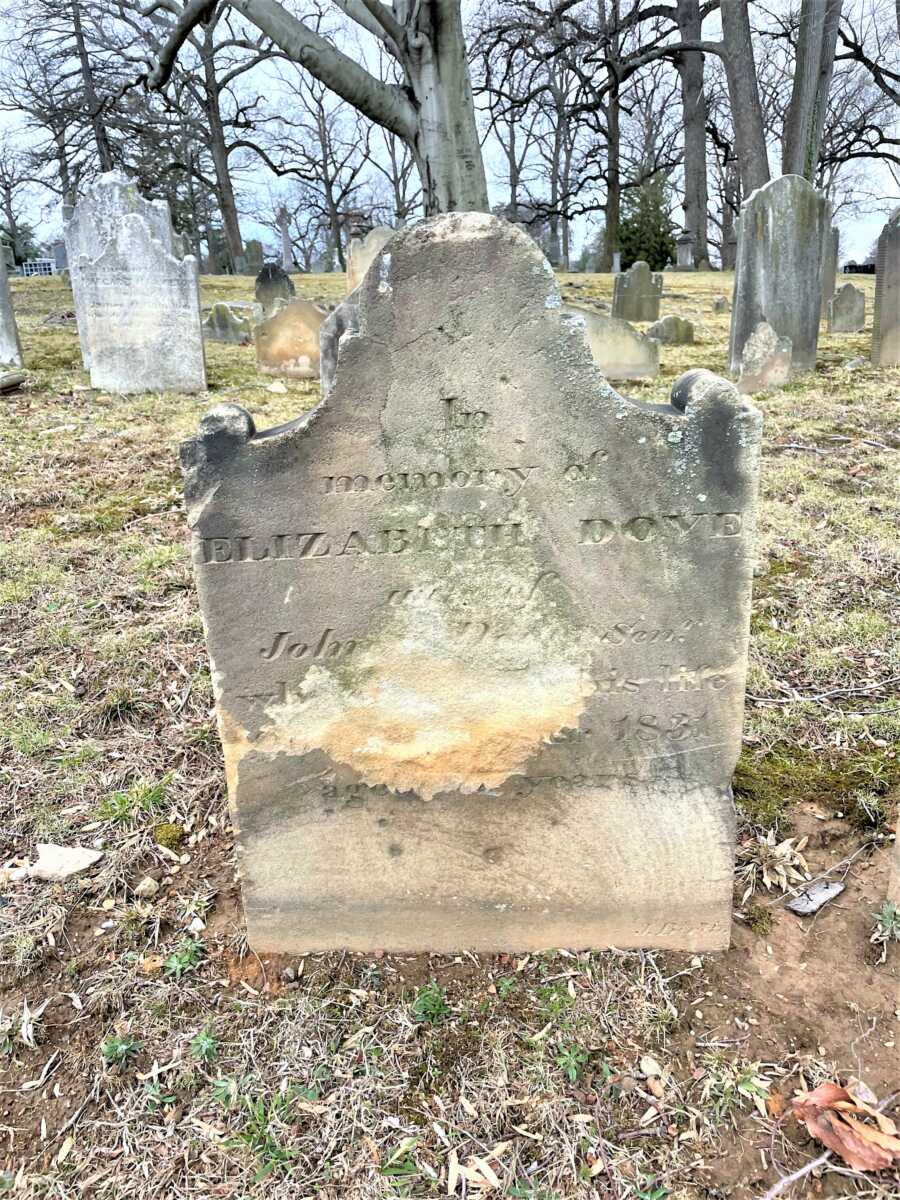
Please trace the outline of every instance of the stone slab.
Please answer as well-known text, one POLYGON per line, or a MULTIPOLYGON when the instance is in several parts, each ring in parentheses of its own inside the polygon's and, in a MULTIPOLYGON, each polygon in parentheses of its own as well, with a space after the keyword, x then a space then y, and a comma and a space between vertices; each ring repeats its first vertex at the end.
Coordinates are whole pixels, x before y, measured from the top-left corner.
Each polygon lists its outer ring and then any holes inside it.
POLYGON ((196 579, 204 619, 240 858, 249 940, 258 951, 532 949, 555 947, 656 946, 708 951, 728 945, 731 918, 734 824, 730 779, 740 749, 761 417, 725 380, 697 371, 676 382, 671 405, 651 405, 622 398, 596 370, 579 324, 564 313, 553 272, 528 234, 489 214, 455 213, 429 219, 397 234, 359 287, 358 327, 339 339, 336 377, 327 399, 289 425, 257 433, 250 415, 234 404, 213 409, 182 453, 196 579))
POLYGON ((825 319, 828 314, 828 306, 835 293, 837 277, 840 241, 840 230, 835 226, 825 228, 822 261, 822 282, 821 319, 825 319))
POLYGON ((670 314, 651 325, 647 331, 647 336, 667 345, 682 345, 694 343, 694 325, 690 320, 670 314))
POLYGON ((5 261, 0 256, 0 364, 8 366, 21 366, 23 361, 19 336, 11 298, 5 261))
POLYGON ((612 316, 628 321, 642 321, 653 322, 659 318, 660 304, 664 284, 663 273, 651 272, 648 264, 643 261, 637 261, 625 272, 615 275, 612 311, 612 316))
POLYGON ((304 300, 294 300, 277 309, 274 315, 261 322, 254 330, 258 366, 262 373, 300 379, 318 378, 320 367, 319 337, 321 328, 327 314, 311 302, 304 300))
POLYGON ((839 289, 828 303, 828 333, 837 333, 860 332, 865 328, 866 316, 866 304, 865 293, 848 282, 839 289))
POLYGON ((606 378, 617 380, 631 380, 656 377, 659 370, 659 344, 633 327, 628 322, 568 303, 563 309, 583 324, 585 338, 595 363, 606 378))
POLYGON ((733 299, 729 357, 731 372, 738 374, 746 341, 762 322, 768 323, 780 338, 790 338, 792 348, 792 366, 795 371, 812 371, 815 367, 821 308, 823 246, 830 226, 830 205, 826 197, 801 176, 789 175, 777 178, 751 194, 742 206, 733 299))
POLYGON ((878 241, 873 334, 871 356, 874 364, 884 366, 900 366, 900 209, 898 209, 884 227, 878 241))

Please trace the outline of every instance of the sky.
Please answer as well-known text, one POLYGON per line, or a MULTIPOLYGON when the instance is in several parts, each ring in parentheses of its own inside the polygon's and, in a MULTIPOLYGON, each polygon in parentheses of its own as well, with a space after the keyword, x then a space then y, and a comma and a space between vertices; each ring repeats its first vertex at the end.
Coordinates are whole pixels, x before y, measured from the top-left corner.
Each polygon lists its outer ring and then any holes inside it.
MULTIPOLYGON (((842 262, 863 260, 871 249, 889 215, 900 203, 900 186, 886 165, 875 160, 866 160, 861 170, 863 189, 871 197, 853 211, 840 211, 835 221, 841 231, 840 258, 842 262)), ((274 233, 258 223, 251 214, 265 205, 271 191, 278 191, 278 182, 260 162, 249 167, 242 167, 235 172, 236 183, 242 193, 239 203, 242 210, 241 227, 245 239, 255 237, 275 249, 274 233)), ((36 230, 39 241, 49 243, 62 234, 61 207, 46 190, 33 189, 26 214, 36 230)), ((502 178, 502 164, 498 147, 489 141, 485 144, 484 153, 491 203, 505 203, 508 190, 502 178)), ((28 144, 21 116, 14 113, 0 113, 0 135, 20 144, 28 144)), ((582 219, 574 224, 575 256, 592 232, 588 220, 582 219)), ((718 31, 709 23, 707 36, 716 37, 718 31)), ((770 155, 773 167, 777 164, 777 154, 774 146, 770 155)), ((673 216, 677 222, 682 215, 677 208, 673 216)), ((367 35, 362 34, 364 52, 367 35)), ((896 132, 900 133, 899 111, 896 132)), ((3 65, 0 50, 0 71, 3 65)))

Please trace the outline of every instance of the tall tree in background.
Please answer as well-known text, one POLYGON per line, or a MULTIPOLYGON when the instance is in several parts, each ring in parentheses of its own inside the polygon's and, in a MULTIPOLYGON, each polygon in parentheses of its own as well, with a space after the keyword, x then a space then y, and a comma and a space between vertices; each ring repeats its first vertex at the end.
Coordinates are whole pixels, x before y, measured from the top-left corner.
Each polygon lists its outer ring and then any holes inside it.
MULTIPOLYGON (((707 163, 707 104, 704 86, 704 57, 700 51, 682 51, 676 61, 681 87, 684 134, 684 198, 685 228, 693 235, 695 262, 700 263, 708 259, 708 235, 707 220, 708 198, 707 163)), ((686 43, 700 41, 702 34, 702 19, 699 0, 678 0, 676 20, 682 41, 686 43)))
POLYGON ((829 94, 834 66, 836 46, 841 16, 842 0, 802 0, 792 96, 785 125, 781 173, 802 175, 812 182, 816 178, 829 94))

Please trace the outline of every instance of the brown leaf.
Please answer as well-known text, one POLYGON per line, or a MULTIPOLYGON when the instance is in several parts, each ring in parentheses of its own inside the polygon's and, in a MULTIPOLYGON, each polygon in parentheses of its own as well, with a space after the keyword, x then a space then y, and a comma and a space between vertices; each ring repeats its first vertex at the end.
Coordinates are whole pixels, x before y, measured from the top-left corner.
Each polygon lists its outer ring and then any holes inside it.
POLYGON ((785 1110, 785 1101, 783 1096, 776 1092, 771 1092, 766 1099, 766 1106, 769 1116, 775 1119, 779 1118, 785 1110))
POLYGON ((900 1138, 894 1136, 896 1129, 894 1123, 867 1104, 858 1102, 848 1090, 833 1083, 825 1083, 810 1091, 798 1092, 792 1100, 793 1114, 805 1124, 810 1134, 842 1158, 851 1168, 861 1171, 877 1171, 891 1166, 895 1160, 900 1161, 900 1138), (859 1119, 853 1113, 872 1117, 878 1124, 873 1125, 859 1119))

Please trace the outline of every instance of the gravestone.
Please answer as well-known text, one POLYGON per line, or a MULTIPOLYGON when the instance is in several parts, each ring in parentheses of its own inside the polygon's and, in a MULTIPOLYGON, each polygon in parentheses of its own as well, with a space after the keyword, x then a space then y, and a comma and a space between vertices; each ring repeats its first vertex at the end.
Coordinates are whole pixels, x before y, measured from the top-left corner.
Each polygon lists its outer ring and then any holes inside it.
POLYGON ((262 243, 258 240, 252 239, 245 242, 245 270, 249 273, 256 274, 262 267, 264 260, 264 253, 262 243))
POLYGON ((780 338, 776 331, 765 322, 761 322, 746 341, 741 359, 738 389, 742 394, 754 394, 784 385, 790 380, 792 372, 792 346, 789 338, 780 338))
POLYGON ((214 303, 203 321, 202 329, 204 338, 208 340, 240 345, 250 344, 253 340, 254 323, 262 318, 262 311, 260 305, 223 302, 214 303))
POLYGON ((652 273, 647 262, 636 261, 629 270, 615 276, 613 298, 612 315, 627 321, 656 321, 659 317, 660 300, 663 288, 663 277, 661 273, 652 273))
POLYGON ((674 345, 694 344, 694 324, 689 320, 670 314, 650 326, 647 331, 647 336, 657 340, 663 344, 674 345))
POLYGON ((12 304, 6 265, 0 257, 0 364, 18 366, 22 365, 21 347, 14 310, 12 304))
POLYGON ((264 316, 268 316, 274 311, 275 301, 280 300, 291 301, 295 295, 295 287, 289 276, 283 268, 275 263, 267 263, 260 269, 255 282, 255 299, 262 307, 264 316))
POLYGON ((696 371, 676 382, 671 406, 633 402, 616 393, 595 369, 579 325, 564 314, 554 274, 530 237, 489 213, 448 213, 399 231, 359 288, 359 329, 340 341, 336 379, 328 398, 290 424, 257 435, 251 415, 235 404, 217 407, 182 451, 192 546, 240 852, 249 941, 258 951, 528 949, 617 945, 712 949, 727 946, 731 919, 734 825, 730 781, 740 748, 761 418, 724 379, 696 371))
POLYGON ((263 373, 301 379, 310 379, 319 377, 319 335, 326 313, 307 300, 293 300, 257 326, 254 331, 258 366, 263 373))
POLYGON ((871 357, 874 364, 884 366, 900 366, 900 209, 898 209, 884 227, 878 241, 874 319, 871 357))
POLYGON ((613 252, 612 261, 612 271, 615 275, 621 272, 621 252, 617 250, 613 252))
POLYGON ((795 371, 812 371, 815 367, 821 305, 822 252, 831 209, 828 200, 805 179, 796 175, 785 175, 752 192, 741 209, 729 353, 730 371, 739 372, 745 343, 760 323, 767 322, 780 338, 790 338, 792 346, 792 366, 795 371))
POLYGON ((290 217, 286 208, 280 207, 276 215, 276 220, 281 246, 281 266, 285 272, 289 272, 293 267, 293 249, 290 234, 290 217))
POLYGON ((714 298, 712 302, 712 310, 714 314, 719 315, 726 314, 731 311, 731 306, 728 300, 725 296, 721 295, 714 298))
POLYGON ((866 311, 865 293, 848 282, 839 289, 828 303, 828 332, 833 333, 862 331, 865 327, 866 311))
POLYGON ((822 262, 822 287, 821 318, 826 319, 828 311, 828 305, 835 293, 839 253, 840 234, 838 227, 832 226, 825 229, 822 262))
POLYGON ((196 258, 175 256, 154 234, 143 216, 135 212, 121 216, 100 256, 92 260, 83 255, 78 258, 79 299, 88 329, 91 385, 96 388, 126 394, 154 391, 197 392, 206 389, 206 383, 196 258))
POLYGON ((659 344, 631 326, 628 322, 573 305, 564 305, 565 311, 578 319, 584 325, 584 335, 594 361, 601 372, 607 379, 630 380, 655 377, 659 370, 659 344))
POLYGON ((394 235, 394 229, 384 226, 376 226, 362 237, 351 237, 347 258, 346 283, 348 294, 354 291, 359 285, 372 262, 394 235))
POLYGON ((693 233, 685 232, 676 239, 676 262, 675 269, 681 271, 691 271, 695 270, 694 256, 695 240, 693 233))
MULTIPOLYGON (((76 313, 80 346, 85 370, 91 367, 91 332, 80 268, 90 271, 116 233, 123 218, 128 214, 141 216, 151 237, 158 242, 161 252, 180 260, 184 258, 183 240, 173 232, 168 205, 165 201, 150 201, 141 196, 135 182, 119 171, 111 171, 100 175, 73 208, 66 206, 63 210, 65 247, 76 313)), ((100 336, 109 334, 107 328, 100 336)))

